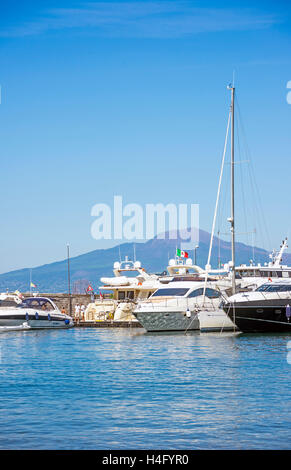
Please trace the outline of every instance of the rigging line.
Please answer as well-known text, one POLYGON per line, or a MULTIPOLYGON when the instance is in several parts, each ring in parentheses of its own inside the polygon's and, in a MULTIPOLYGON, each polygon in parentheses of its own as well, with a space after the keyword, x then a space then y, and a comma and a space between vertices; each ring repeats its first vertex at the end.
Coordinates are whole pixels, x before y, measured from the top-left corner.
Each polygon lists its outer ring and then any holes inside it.
POLYGON ((186 328, 184 333, 186 336, 186 334, 188 331, 193 322, 197 317, 198 315, 198 311, 194 316, 190 323, 186 328))
POLYGON ((226 134, 225 138, 223 154, 220 172, 220 173, 217 196, 216 200, 214 216, 213 219, 211 235, 209 248, 208 257, 205 276, 205 281, 203 293, 203 306, 204 304, 205 298, 205 294, 207 281, 209 265, 211 257, 213 240, 215 227, 216 224, 217 210, 220 196, 220 192, 222 179, 224 167, 225 158, 227 146, 228 136, 231 118, 231 111, 230 109, 228 118, 226 134))
MULTIPOLYGON (((259 224, 263 227, 264 224, 261 221, 260 209, 256 203, 256 192, 254 186, 254 182, 253 184, 254 177, 251 173, 250 168, 250 163, 251 159, 249 154, 248 153, 247 154, 248 150, 246 139, 245 138, 245 142, 244 142, 246 149, 245 149, 248 160, 248 165, 247 169, 249 176, 249 181, 251 188, 253 196, 253 199, 254 203, 252 208, 252 204, 251 203, 249 207, 253 209, 253 213, 254 221, 259 222, 259 224)), ((244 132, 242 120, 240 110, 238 105, 238 111, 239 119, 238 123, 239 127, 241 130, 242 134, 244 134, 244 132)), ((261 230, 262 234, 266 231, 261 230)), ((261 238, 265 238, 264 236, 261 238)))
POLYGON ((226 215, 225 213, 227 204, 226 203, 227 198, 229 197, 230 188, 230 183, 229 179, 227 179, 221 191, 221 204, 219 205, 218 212, 218 224, 219 228, 223 227, 223 223, 222 222, 223 220, 226 221, 228 216, 228 214, 226 215))
MULTIPOLYGON (((246 236, 247 243, 249 246, 248 228, 246 210, 245 194, 244 189, 243 169, 241 166, 239 171, 240 175, 241 183, 242 203, 244 216, 244 221, 246 236)), ((239 159, 240 163, 242 162, 241 147, 240 143, 239 132, 236 133, 237 137, 237 142, 239 159)), ((239 131, 239 127, 238 118, 236 115, 236 126, 239 131)))
MULTIPOLYGON (((254 207, 252 207, 251 201, 248 200, 246 204, 245 193, 250 194, 247 187, 247 183, 245 180, 245 173, 241 171, 242 191, 243 205, 245 217, 245 225, 247 229, 246 231, 248 235, 247 236, 247 241, 248 245, 252 246, 251 258, 254 262, 255 255, 254 257, 255 251, 255 238, 254 234, 256 233, 256 229, 255 225, 258 220, 260 220, 260 217, 256 217, 256 211, 254 207), (252 231, 248 230, 247 220, 246 213, 246 208, 248 202, 248 212, 253 211, 253 224, 254 228, 252 231), (252 234, 251 243, 249 236, 251 233, 252 234)), ((243 125, 241 117, 241 113, 240 112, 236 115, 238 116, 237 125, 239 131, 237 134, 239 140, 240 131, 243 135, 243 125)), ((248 165, 247 170, 249 174, 249 165, 250 161, 248 159, 249 155, 247 153, 247 148, 245 150, 247 159, 246 162, 248 165)), ((253 191, 254 201, 255 199, 255 192, 253 191)), ((239 106, 237 111, 240 111, 239 106)), ((259 209, 257 212, 259 216, 259 209)), ((245 146, 247 147, 247 142, 245 146)), ((250 184, 250 181, 247 182, 250 184)))
MULTIPOLYGON (((242 168, 240 172, 241 180, 242 199, 243 205, 244 215, 245 221, 246 233, 249 233, 248 226, 246 212, 246 206, 245 189, 246 185, 244 179, 244 174, 242 170, 242 168)), ((239 149, 241 149, 240 140, 240 131, 243 134, 242 122, 240 110, 239 106, 238 104, 237 123, 237 127, 239 131, 238 133, 237 131, 237 137, 239 141, 239 149)), ((249 237, 247 234, 247 244, 250 245, 249 237)), ((246 149, 246 158, 248 159, 248 154, 246 149)), ((254 220, 258 220, 255 217, 254 220)), ((250 163, 249 162, 247 159, 247 163, 250 163)), ((253 257, 252 254, 251 257, 253 257)))
MULTIPOLYGON (((217 222, 218 230, 221 234, 226 231, 226 222, 229 215, 228 212, 227 201, 229 197, 230 189, 230 179, 224 176, 224 181, 221 188, 221 192, 220 201, 221 201, 218 207, 217 222)), ((220 246, 223 241, 224 241, 220 236, 220 240, 218 242, 220 246)), ((231 245, 229 245, 230 253, 231 256, 231 245)), ((225 260, 228 262, 229 258, 225 260)), ((227 156, 226 159, 227 161, 227 156)))
POLYGON ((269 249, 271 247, 270 238, 268 228, 266 221, 262 203, 261 204, 261 199, 260 194, 256 180, 253 166, 253 162, 251 157, 251 153, 247 142, 245 129, 241 115, 240 107, 238 101, 237 102, 238 114, 239 116, 242 133, 244 139, 244 143, 246 150, 247 157, 249 160, 249 164, 250 174, 252 174, 253 180, 253 186, 255 189, 254 196, 257 195, 258 202, 259 208, 259 212, 261 216, 263 223, 264 227, 264 231, 261 233, 265 233, 267 237, 269 245, 269 249))
POLYGON ((248 168, 249 176, 251 187, 253 193, 255 208, 254 215, 257 219, 257 214, 259 218, 260 221, 260 212, 259 208, 256 204, 256 198, 255 183, 254 185, 255 178, 251 171, 250 164, 252 160, 246 137, 246 133, 245 133, 243 121, 241 115, 240 107, 238 102, 238 113, 240 120, 240 126, 242 134, 244 138, 244 142, 246 153, 249 163, 248 168))
POLYGON ((268 242, 269 250, 271 249, 271 245, 270 236, 267 223, 266 222, 265 214, 263 209, 263 205, 261 201, 261 198, 257 182, 256 181, 256 180, 253 167, 252 162, 250 164, 250 168, 252 175, 253 173, 253 178, 254 184, 256 191, 258 199, 260 214, 261 212, 261 216, 266 233, 267 240, 268 242))
MULTIPOLYGON (((264 218, 263 211, 260 207, 260 204, 255 203, 254 206, 254 211, 256 219, 260 228, 260 231, 264 246, 265 247, 269 246, 269 251, 270 249, 270 242, 268 243, 269 239, 268 232, 264 218), (265 235, 267 238, 267 242, 266 244, 266 240, 265 235)), ((256 188, 256 184, 255 180, 254 175, 250 166, 248 167, 249 171, 249 174, 252 191, 254 195, 254 199, 257 193, 256 188)))

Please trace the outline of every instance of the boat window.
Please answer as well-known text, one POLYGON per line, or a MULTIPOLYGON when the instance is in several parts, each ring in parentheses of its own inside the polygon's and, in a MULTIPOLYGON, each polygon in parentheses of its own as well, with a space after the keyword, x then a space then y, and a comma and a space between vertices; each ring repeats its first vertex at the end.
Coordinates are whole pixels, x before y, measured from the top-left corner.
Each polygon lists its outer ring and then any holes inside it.
POLYGON ((184 296, 189 290, 189 288, 166 288, 162 289, 158 289, 152 296, 152 297, 161 296, 184 296))
POLYGON ((205 293, 208 298, 219 298, 221 294, 217 291, 213 289, 207 288, 205 293))
POLYGON ((291 284, 289 285, 275 285, 265 284, 256 289, 256 291, 263 292, 287 292, 291 291, 291 284))
POLYGON ((127 298, 130 299, 134 299, 134 291, 128 291, 127 294, 127 298))
POLYGON ((124 300, 125 298, 125 291, 119 291, 118 294, 118 300, 124 300))
POLYGON ((200 289, 197 289, 193 291, 189 294, 188 298, 191 298, 203 295, 203 288, 198 288, 200 289))
MULTIPOLYGON (((205 292, 205 296, 209 298, 218 298, 220 297, 220 293, 219 292, 215 290, 210 288, 206 288, 205 292)), ((189 294, 188 298, 191 298, 203 295, 204 288, 200 288, 193 291, 189 294)))
POLYGON ((45 311, 49 311, 54 310, 54 306, 52 304, 48 299, 36 298, 26 298, 28 299, 24 299, 21 305, 21 307, 25 308, 29 308, 40 309, 45 311))

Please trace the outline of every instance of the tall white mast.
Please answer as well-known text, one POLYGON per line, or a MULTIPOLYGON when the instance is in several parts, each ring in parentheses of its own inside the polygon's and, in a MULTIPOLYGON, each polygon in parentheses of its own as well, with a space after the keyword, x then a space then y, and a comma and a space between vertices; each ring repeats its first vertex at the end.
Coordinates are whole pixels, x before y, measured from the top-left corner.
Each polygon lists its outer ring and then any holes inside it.
POLYGON ((232 269, 231 273, 232 287, 232 294, 235 294, 235 234, 234 211, 234 154, 234 105, 235 89, 233 85, 228 87, 231 91, 231 215, 228 220, 231 225, 230 231, 231 229, 231 239, 232 261, 232 269))

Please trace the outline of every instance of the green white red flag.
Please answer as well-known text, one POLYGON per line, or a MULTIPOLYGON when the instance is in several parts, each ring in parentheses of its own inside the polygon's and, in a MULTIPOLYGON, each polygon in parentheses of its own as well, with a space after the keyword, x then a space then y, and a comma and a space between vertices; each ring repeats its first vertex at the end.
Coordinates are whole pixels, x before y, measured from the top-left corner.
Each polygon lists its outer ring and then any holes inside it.
POLYGON ((177 250, 177 256, 185 258, 188 258, 188 253, 185 251, 178 249, 177 250))

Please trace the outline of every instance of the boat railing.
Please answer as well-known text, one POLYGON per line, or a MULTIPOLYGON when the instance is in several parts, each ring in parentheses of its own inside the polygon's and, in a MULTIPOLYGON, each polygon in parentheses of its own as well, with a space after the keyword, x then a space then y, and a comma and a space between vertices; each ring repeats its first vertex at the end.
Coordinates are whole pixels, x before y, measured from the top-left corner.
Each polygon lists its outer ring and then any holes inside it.
POLYGON ((218 304, 213 299, 209 299, 199 302, 193 302, 193 299, 185 298, 165 298, 158 301, 158 299, 154 301, 146 300, 144 304, 139 302, 137 305, 137 311, 142 305, 146 305, 147 309, 155 311, 159 311, 161 309, 175 309, 179 308, 179 310, 184 310, 197 311, 202 309, 205 310, 213 310, 218 308, 218 304))
MULTIPOLYGON (((281 296, 280 294, 280 292, 276 291, 271 292, 265 291, 267 292, 261 291, 260 292, 265 300, 268 301, 272 300, 265 295, 267 293, 276 294, 279 300, 284 300, 288 299, 288 296, 285 294, 288 294, 288 291, 284 292, 285 295, 281 296)), ((282 292, 281 292, 282 295, 284 293, 282 292)), ((290 294, 289 292, 289 295, 291 298, 290 294)), ((290 297, 290 301, 291 303, 291 299, 290 297)))

